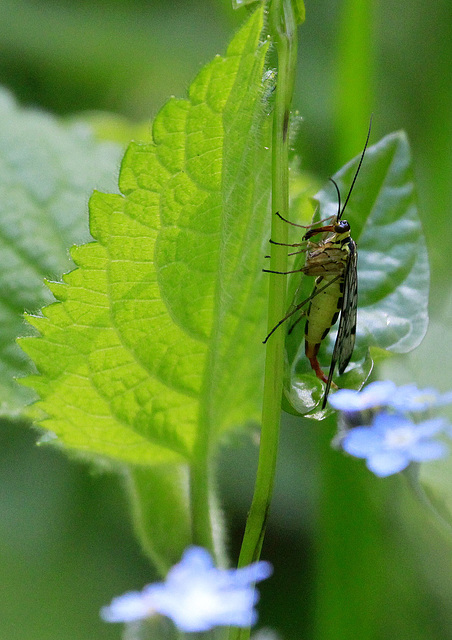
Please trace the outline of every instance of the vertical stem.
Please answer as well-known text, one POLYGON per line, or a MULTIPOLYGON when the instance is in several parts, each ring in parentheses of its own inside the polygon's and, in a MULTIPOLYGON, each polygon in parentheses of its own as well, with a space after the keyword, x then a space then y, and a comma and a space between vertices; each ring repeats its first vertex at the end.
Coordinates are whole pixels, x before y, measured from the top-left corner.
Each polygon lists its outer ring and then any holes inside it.
POLYGON ((190 469, 190 484, 192 535, 192 543, 208 549, 211 553, 215 553, 209 505, 210 505, 210 496, 208 458, 207 452, 203 452, 197 459, 197 463, 192 465, 190 469))
MULTIPOLYGON (((260 450, 254 494, 246 526, 239 562, 240 567, 259 559, 264 536, 267 516, 273 489, 278 445, 283 373, 284 330, 277 330, 267 342, 260 450)), ((297 56, 296 14, 292 0, 273 0, 270 6, 270 25, 272 38, 275 43, 278 57, 278 69, 273 126, 272 161, 272 214, 279 212, 284 218, 288 219, 289 199, 288 179, 289 121, 295 76, 297 56)), ((268 331, 272 329, 286 312, 286 281, 283 275, 269 274, 268 331)), ((271 244, 270 269, 274 271, 287 271, 287 247, 271 244)), ((272 239, 280 243, 288 243, 288 225, 277 216, 272 215, 272 239)), ((249 629, 231 629, 230 640, 246 640, 250 633, 249 629)))
MULTIPOLYGON (((254 495, 248 519, 240 557, 239 565, 243 566, 259 558, 267 513, 273 487, 279 432, 283 370, 284 331, 281 330, 272 335, 267 344, 261 438, 258 468, 254 495)), ((288 217, 289 198, 288 187, 288 128, 296 65, 297 46, 295 18, 291 0, 274 0, 270 9, 271 26, 278 56, 278 71, 275 106, 273 118, 273 148, 272 205, 273 213, 279 212, 284 218, 288 217)), ((287 286, 283 275, 271 274, 269 278, 269 299, 268 326, 270 331, 285 313, 286 305, 285 296, 287 286)), ((272 244, 271 249, 270 270, 287 271, 287 248, 272 244)), ((287 225, 277 216, 273 214, 272 225, 272 237, 276 242, 287 243, 288 237, 287 225)))

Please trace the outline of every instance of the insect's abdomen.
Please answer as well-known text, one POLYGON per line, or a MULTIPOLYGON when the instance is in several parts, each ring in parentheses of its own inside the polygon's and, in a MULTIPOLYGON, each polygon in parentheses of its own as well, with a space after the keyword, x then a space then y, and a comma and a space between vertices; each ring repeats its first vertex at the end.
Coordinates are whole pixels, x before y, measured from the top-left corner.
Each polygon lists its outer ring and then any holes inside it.
POLYGON ((306 356, 310 359, 315 357, 319 350, 321 342, 327 335, 332 325, 336 322, 342 303, 342 296, 343 278, 332 275, 317 278, 313 296, 308 310, 307 319, 305 326, 305 350, 306 356), (315 296, 315 291, 320 288, 325 289, 315 296), (331 284, 326 286, 329 280, 331 284))

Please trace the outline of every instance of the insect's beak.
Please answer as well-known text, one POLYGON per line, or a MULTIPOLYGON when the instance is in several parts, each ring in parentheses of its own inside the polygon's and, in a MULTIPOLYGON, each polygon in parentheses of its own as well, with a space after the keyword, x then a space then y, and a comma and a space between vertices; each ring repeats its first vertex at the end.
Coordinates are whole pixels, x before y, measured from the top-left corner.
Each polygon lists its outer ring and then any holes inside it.
POLYGON ((324 232, 334 232, 335 228, 334 229, 334 225, 326 225, 328 226, 318 227, 314 229, 310 229, 303 237, 303 240, 307 240, 314 235, 324 232))

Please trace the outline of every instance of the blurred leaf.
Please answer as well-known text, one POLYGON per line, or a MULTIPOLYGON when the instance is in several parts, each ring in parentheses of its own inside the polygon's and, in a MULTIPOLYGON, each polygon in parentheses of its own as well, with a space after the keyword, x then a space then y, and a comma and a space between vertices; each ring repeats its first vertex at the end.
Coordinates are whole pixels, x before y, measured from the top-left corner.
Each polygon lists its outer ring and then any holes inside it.
POLYGON ((421 501, 429 510, 442 526, 445 526, 449 535, 452 534, 452 460, 450 455, 445 458, 417 465, 412 464, 407 471, 411 484, 421 501))
POLYGON ((93 112, 91 111, 78 114, 67 119, 71 123, 81 122, 90 125, 95 133, 98 139, 116 142, 125 146, 132 140, 138 140, 142 142, 147 142, 151 140, 151 130, 149 121, 139 124, 133 123, 120 115, 106 112, 97 111, 93 112))
POLYGON ((139 120, 148 119, 169 95, 185 90, 189 79, 200 67, 200 51, 216 52, 219 42, 227 38, 228 26, 221 23, 221 11, 207 11, 204 2, 191 2, 188 9, 185 3, 134 2, 103 0, 79 3, 74 1, 36 3, 32 0, 3 0, 0 4, 0 23, 4 25, 1 35, 2 56, 0 62, 0 75, 23 101, 43 106, 54 112, 71 114, 90 109, 100 109, 122 113, 139 120))
POLYGON ((140 541, 144 551, 156 567, 161 575, 165 576, 172 565, 179 561, 184 550, 191 542, 191 522, 188 511, 189 475, 187 467, 182 465, 163 465, 156 467, 129 466, 124 470, 126 487, 130 501, 135 533, 140 541))
POLYGON ((68 246, 89 240, 87 217, 84 211, 87 192, 96 187, 114 189, 114 177, 122 149, 118 145, 96 142, 87 124, 67 125, 41 112, 19 108, 7 92, 0 90, 0 313, 2 330, 0 336, 0 397, 1 415, 11 416, 21 410, 23 405, 35 395, 16 384, 12 378, 30 373, 30 364, 15 343, 16 336, 28 332, 23 322, 23 311, 34 311, 52 300, 50 292, 41 285, 44 277, 53 277, 70 268, 73 263, 68 254, 68 246))
POLYGON ((304 1, 302 0, 292 0, 295 12, 295 13, 297 24, 301 25, 305 21, 306 15, 304 1))
MULTIPOLYGON (((359 286, 357 336, 352 363, 362 363, 369 347, 377 347, 402 354, 415 348, 425 335, 428 322, 427 312, 429 277, 428 258, 421 224, 418 216, 409 145, 404 132, 389 135, 367 150, 363 165, 344 216, 350 223, 352 236, 358 246, 358 272, 359 286)), ((287 349, 290 372, 286 382, 285 394, 297 412, 305 414, 318 404, 322 396, 323 385, 314 375, 304 354, 304 322, 299 322, 287 340, 287 349)), ((337 196, 332 184, 317 193, 321 219, 337 214, 337 196)), ((334 175, 344 202, 359 161, 359 155, 334 175)), ((320 351, 319 361, 328 368, 336 335, 335 331, 330 333, 320 351)), ((302 300, 310 295, 314 284, 311 278, 303 278, 296 300, 302 300)), ((294 292, 300 279, 300 274, 294 274, 288 287, 294 292)), ((367 377, 363 370, 360 385, 356 378, 352 386, 357 389, 367 377)), ((339 380, 339 386, 347 385, 347 371, 339 380)), ((305 260, 302 253, 299 261, 305 260)), ((370 370, 366 365, 367 376, 370 370)))
POLYGON ((235 10, 239 9, 244 6, 252 4, 257 2, 261 2, 263 0, 232 0, 232 8, 235 10))
POLYGON ((333 98, 332 102, 336 143, 336 161, 341 164, 355 153, 356 143, 368 126, 370 115, 376 104, 375 93, 375 31, 374 8, 372 0, 343 0, 336 25, 337 35, 337 48, 335 64, 332 70, 334 77, 333 98))
POLYGON ((123 160, 119 182, 122 195, 94 193, 90 203, 90 229, 97 242, 73 249, 72 256, 79 268, 64 277, 64 282, 47 285, 59 302, 43 309, 44 317, 28 317, 42 336, 21 340, 21 345, 33 358, 41 374, 25 380, 42 397, 33 410, 43 427, 54 432, 66 446, 132 463, 147 464, 178 462, 191 458, 197 437, 206 438, 259 417, 264 349, 255 334, 264 335, 264 281, 261 271, 261 258, 268 235, 266 222, 269 198, 269 120, 261 106, 262 77, 267 45, 259 43, 264 10, 257 10, 229 45, 226 57, 217 56, 197 77, 189 89, 189 100, 171 99, 156 117, 153 127, 153 143, 131 144, 123 160))

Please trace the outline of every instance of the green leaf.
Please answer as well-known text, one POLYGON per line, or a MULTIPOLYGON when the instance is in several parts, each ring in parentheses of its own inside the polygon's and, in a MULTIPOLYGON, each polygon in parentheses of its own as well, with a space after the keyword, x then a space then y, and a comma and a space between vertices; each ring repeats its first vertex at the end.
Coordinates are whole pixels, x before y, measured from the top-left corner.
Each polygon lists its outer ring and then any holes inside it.
POLYGON ((405 472, 411 486, 422 505, 428 509, 430 513, 439 525, 446 530, 449 537, 452 532, 452 492, 450 480, 452 476, 452 460, 450 455, 442 459, 430 461, 420 464, 416 464, 412 463, 405 472))
MULTIPOLYGON (((428 303, 429 272, 427 251, 420 221, 418 216, 409 145, 405 134, 401 132, 388 135, 366 151, 365 159, 344 216, 350 223, 352 236, 358 246, 358 317, 356 345, 352 363, 359 367, 369 347, 377 347, 398 353, 409 352, 420 343, 426 332, 428 321, 427 307, 428 303)), ((290 370, 285 389, 286 397, 298 413, 307 413, 321 401, 323 385, 312 372, 304 355, 304 322, 300 322, 288 338, 287 345, 290 370)), ((321 219, 337 214, 337 196, 333 185, 329 184, 316 195, 321 219)), ((358 156, 334 175, 344 203, 359 161, 358 156)), ((319 362, 328 370, 336 332, 332 330, 320 351, 319 362)), ((313 287, 313 278, 304 278, 299 294, 300 300, 309 296, 313 287)), ((367 364, 362 375, 355 379, 352 386, 357 389, 366 378, 370 370, 367 364)), ((294 291, 301 277, 295 273, 289 285, 294 291)), ((337 383, 346 383, 347 372, 337 383)))
POLYGON ((165 576, 172 565, 179 561, 183 551, 191 542, 191 524, 188 509, 188 483, 189 478, 188 469, 183 465, 163 465, 154 467, 131 466, 125 467, 124 474, 128 496, 130 501, 135 533, 140 541, 145 552, 151 559, 161 575, 165 576))
POLYGON ((10 417, 20 412, 23 406, 36 396, 30 390, 16 384, 12 378, 30 373, 30 363, 15 343, 17 335, 29 332, 23 321, 24 310, 35 311, 53 299, 50 292, 42 286, 43 277, 55 277, 73 265, 67 250, 73 243, 87 241, 89 237, 86 215, 83 211, 87 192, 96 187, 114 189, 114 174, 120 158, 121 146, 96 142, 89 127, 80 122, 75 125, 64 124, 41 112, 19 108, 7 91, 0 90, 0 311, 1 322, 0 343, 0 415, 10 417))
POLYGON ((262 2, 262 0, 232 0, 232 8, 235 10, 242 8, 244 6, 252 4, 258 2, 262 2))
MULTIPOLYGON (((303 0, 289 0, 292 2, 294 11, 295 17, 297 24, 301 25, 305 20, 305 6, 303 0)), ((232 0, 232 6, 234 10, 236 10, 248 5, 258 2, 262 2, 262 0, 232 0)))
POLYGON ((304 1, 302 0, 292 0, 294 8, 296 20, 299 25, 303 24, 305 22, 306 16, 304 1))
MULTIPOLYGON (((359 250, 359 308, 357 341, 358 347, 377 346, 398 353, 406 353, 418 346, 425 334, 428 324, 429 267, 425 240, 418 212, 411 157, 408 141, 403 131, 386 136, 366 154, 367 171, 360 177, 361 187, 347 211, 347 217, 353 227, 359 250), (360 215, 360 211, 369 212, 367 217, 360 215)), ((339 174, 339 187, 353 171, 353 167, 339 174)))
POLYGON ((150 128, 148 120, 142 123, 135 123, 128 120, 124 117, 113 113, 95 111, 81 114, 77 114, 68 120, 72 123, 79 123, 88 124, 95 133, 97 139, 102 140, 107 140, 111 142, 116 142, 122 145, 125 149, 131 140, 138 140, 144 142, 150 141, 150 128))
POLYGON ((147 464, 178 462, 192 458, 196 442, 259 417, 264 349, 258 336, 265 335, 264 280, 261 272, 263 248, 268 240, 269 150, 270 121, 262 106, 262 77, 267 45, 260 42, 264 10, 256 11, 232 41, 225 57, 218 56, 202 70, 190 87, 188 100, 170 99, 153 122, 153 141, 148 144, 131 144, 122 163, 119 182, 121 195, 95 193, 90 202, 90 229, 96 242, 72 249, 72 257, 79 268, 64 277, 64 283, 48 283, 58 302, 44 309, 42 317, 29 317, 29 321, 42 335, 20 341, 24 349, 33 358, 41 375, 25 380, 41 397, 33 412, 66 446, 132 463, 147 464))

